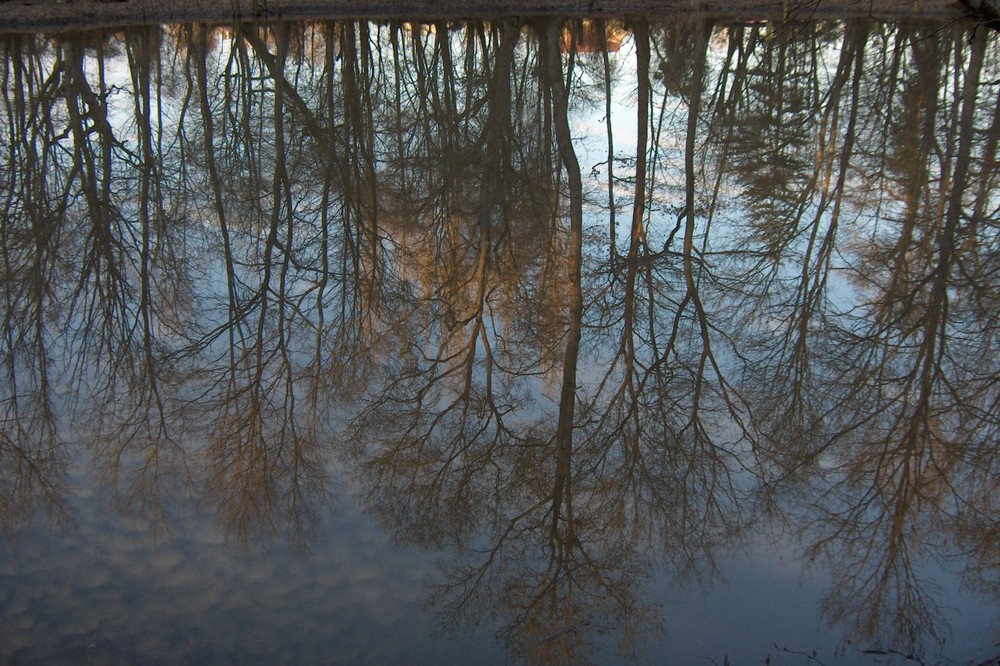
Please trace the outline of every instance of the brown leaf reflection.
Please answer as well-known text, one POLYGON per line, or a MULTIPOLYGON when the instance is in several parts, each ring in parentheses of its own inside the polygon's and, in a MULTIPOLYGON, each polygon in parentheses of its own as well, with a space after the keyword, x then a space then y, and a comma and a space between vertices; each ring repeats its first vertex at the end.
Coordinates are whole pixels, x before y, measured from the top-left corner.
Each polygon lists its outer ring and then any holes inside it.
POLYGON ((12 137, 1 164, 0 280, 4 286, 0 398, 0 509, 4 528, 18 528, 41 509, 65 518, 69 465, 96 465, 123 510, 155 528, 170 528, 173 503, 195 496, 237 544, 279 536, 306 547, 319 528, 344 460, 356 470, 366 506, 398 540, 445 551, 429 600, 448 630, 490 622, 503 645, 524 662, 583 662, 612 643, 628 658, 664 628, 649 582, 714 582, 723 560, 752 537, 784 528, 796 534, 808 559, 832 572, 826 615, 855 636, 910 650, 945 635, 927 563, 940 562, 996 595, 1000 416, 997 364, 999 53, 995 37, 958 26, 881 25, 873 22, 724 25, 694 19, 667 25, 541 18, 534 22, 323 22, 146 27, 99 35, 3 36, 3 129, 12 137))

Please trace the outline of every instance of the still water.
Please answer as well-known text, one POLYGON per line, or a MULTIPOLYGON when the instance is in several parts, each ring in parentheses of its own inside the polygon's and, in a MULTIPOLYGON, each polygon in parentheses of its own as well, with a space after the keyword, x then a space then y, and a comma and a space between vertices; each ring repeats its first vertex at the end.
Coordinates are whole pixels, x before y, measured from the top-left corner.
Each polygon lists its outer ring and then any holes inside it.
POLYGON ((2 134, 10 138, 0 158, 2 321, 0 403, 0 659, 6 663, 621 663, 980 663, 995 655, 1000 605, 1000 314, 1000 42, 969 24, 889 24, 863 20, 767 24, 684 19, 662 24, 642 22, 307 22, 139 27, 104 33, 2 34, 2 134))

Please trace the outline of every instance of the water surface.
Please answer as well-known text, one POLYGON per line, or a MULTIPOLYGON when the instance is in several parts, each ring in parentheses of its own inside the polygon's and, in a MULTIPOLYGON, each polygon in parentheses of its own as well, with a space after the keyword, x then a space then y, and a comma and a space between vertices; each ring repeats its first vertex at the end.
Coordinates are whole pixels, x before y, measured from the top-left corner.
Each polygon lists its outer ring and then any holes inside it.
POLYGON ((334 21, 173 25, 98 32, 2 35, 5 151, 0 159, 2 323, 0 403, 1 656, 10 663, 247 663, 527 662, 810 663, 978 663, 992 656, 997 633, 1000 449, 998 179, 1000 49, 993 34, 965 23, 630 21, 539 20, 528 22, 334 21))

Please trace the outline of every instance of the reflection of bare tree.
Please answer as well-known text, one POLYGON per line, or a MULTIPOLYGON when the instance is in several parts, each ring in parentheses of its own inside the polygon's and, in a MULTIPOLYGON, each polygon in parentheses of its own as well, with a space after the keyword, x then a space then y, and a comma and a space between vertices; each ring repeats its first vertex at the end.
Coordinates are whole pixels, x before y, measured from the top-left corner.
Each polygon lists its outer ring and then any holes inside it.
MULTIPOLYGON (((164 427, 163 405, 158 386, 160 351, 153 339, 156 304, 151 269, 166 244, 166 235, 152 229, 153 172, 152 131, 147 125, 139 131, 142 157, 131 152, 115 137, 109 119, 108 100, 110 92, 103 65, 104 50, 114 48, 113 40, 96 39, 97 83, 90 82, 84 40, 80 35, 64 37, 46 59, 36 59, 24 73, 45 78, 36 100, 19 100, 10 110, 24 121, 12 125, 13 144, 24 147, 31 159, 11 172, 26 174, 19 186, 31 189, 10 192, 33 229, 33 300, 39 325, 34 327, 38 346, 72 353, 74 380, 87 387, 75 396, 83 402, 97 404, 78 427, 90 431, 110 474, 117 477, 123 457, 135 456, 131 487, 121 498, 157 506, 161 466, 160 443, 170 443, 164 427), (143 162, 138 211, 127 208, 128 189, 114 187, 117 166, 123 161, 143 162), (55 101, 65 105, 65 114, 56 111, 55 101), (160 250, 153 248, 153 237, 158 238, 160 250), (49 332, 51 322, 62 328, 49 332)), ((136 87, 139 120, 149 121, 149 90, 136 87)), ((32 58, 25 52, 11 53, 18 69, 32 58)), ((139 61, 149 67, 149 51, 144 46, 139 61)), ((47 376, 48 358, 34 367, 47 376)), ((31 84, 17 86, 17 96, 34 88, 31 84)), ((12 215, 10 231, 18 230, 20 219, 12 215)))
POLYGON ((0 231, 0 283, 4 292, 0 357, 3 369, 0 396, 0 528, 10 528, 31 517, 38 507, 60 514, 64 500, 64 466, 68 455, 60 446, 53 406, 51 367, 49 358, 48 313, 53 278, 58 262, 55 231, 59 216, 58 200, 43 195, 54 184, 45 182, 46 173, 50 175, 54 157, 39 138, 48 132, 46 125, 56 112, 55 83, 42 77, 42 50, 33 39, 13 35, 2 42, 4 106, 0 125, 10 139, 0 169, 6 176, 1 186, 3 219, 0 231))
POLYGON ((716 281, 698 247, 701 217, 697 193, 698 130, 709 32, 708 26, 695 22, 654 33, 653 46, 658 54, 672 43, 689 55, 677 76, 687 112, 679 129, 685 138, 683 156, 683 207, 673 229, 657 229, 650 211, 660 205, 660 193, 669 186, 658 181, 656 173, 669 172, 670 165, 651 138, 658 136, 664 119, 648 115, 651 94, 663 95, 659 108, 672 106, 677 90, 668 87, 658 91, 650 74, 650 38, 645 25, 634 24, 638 70, 638 137, 631 239, 623 259, 623 278, 611 278, 601 300, 601 332, 596 340, 603 367, 594 395, 588 402, 588 425, 583 428, 581 450, 585 457, 600 461, 600 474, 593 473, 606 495, 595 504, 604 524, 621 531, 618 538, 662 555, 676 576, 699 576, 712 570, 715 550, 732 542, 745 523, 742 493, 752 488, 752 478, 738 479, 738 471, 752 464, 753 431, 746 423, 746 408, 727 375, 734 370, 720 362, 720 351, 729 349, 728 333, 717 325, 710 299, 716 281), (649 237, 656 232, 668 237, 662 252, 651 251, 649 237))
MULTIPOLYGON (((844 330, 841 351, 850 369, 839 380, 838 403, 849 412, 865 414, 848 422, 839 416, 831 439, 838 442, 836 473, 838 495, 857 498, 852 507, 837 500, 827 518, 828 528, 844 545, 843 549, 864 566, 852 573, 834 599, 835 611, 850 613, 869 635, 888 625, 896 641, 914 641, 922 630, 934 632, 936 625, 914 562, 937 540, 933 535, 949 531, 956 509, 964 505, 975 515, 991 507, 970 505, 967 489, 981 484, 967 482, 991 471, 998 428, 995 368, 981 362, 982 346, 976 342, 985 333, 975 315, 950 296, 957 290, 983 294, 996 291, 987 276, 969 270, 979 262, 965 260, 961 243, 967 188, 970 181, 981 71, 985 52, 985 36, 979 32, 971 41, 968 65, 961 80, 960 93, 952 110, 958 117, 954 151, 945 156, 946 175, 919 205, 919 212, 907 206, 900 222, 900 235, 892 244, 907 257, 894 257, 891 270, 860 310, 870 316, 844 330), (863 609, 855 606, 858 594, 867 601, 863 609)), ((865 278, 873 278, 872 263, 866 262, 865 278)))
MULTIPOLYGON (((815 163, 802 169, 812 177, 795 187, 772 183, 773 195, 761 205, 780 208, 782 212, 760 217, 761 209, 755 208, 748 243, 739 249, 748 251, 747 277, 740 280, 740 290, 755 299, 746 328, 779 327, 781 339, 767 338, 753 359, 757 370, 749 376, 757 383, 760 371, 769 378, 753 390, 766 392, 769 407, 761 425, 773 443, 770 455, 788 458, 783 465, 788 469, 798 468, 807 460, 795 446, 806 439, 826 404, 823 393, 810 390, 818 387, 813 365, 824 343, 816 331, 822 328, 829 305, 828 291, 838 237, 845 212, 846 187, 856 139, 865 48, 868 34, 865 24, 846 25, 836 69, 820 106, 815 131, 815 163)), ((789 144, 783 150, 800 157, 811 153, 800 144, 784 138, 789 144)), ((806 141, 806 125, 796 127, 800 141, 806 141)), ((792 79, 787 85, 796 88, 813 84, 792 79)), ((806 93, 799 89, 788 97, 801 99, 806 93)))
MULTIPOLYGON (((272 55, 260 35, 249 31, 233 43, 237 57, 229 62, 227 89, 239 98, 245 111, 234 127, 226 117, 223 127, 224 137, 252 138, 255 124, 269 122, 264 134, 273 144, 273 152, 255 152, 253 174, 272 173, 269 193, 259 198, 260 208, 248 207, 240 229, 230 225, 228 198, 215 154, 216 121, 208 96, 206 52, 193 43, 192 50, 198 58, 198 80, 207 163, 224 259, 226 318, 202 344, 225 332, 222 365, 206 367, 207 394, 202 399, 209 409, 205 416, 211 421, 206 455, 211 468, 206 487, 228 531, 240 540, 283 530, 299 544, 312 537, 318 508, 327 500, 327 480, 319 443, 321 423, 316 398, 308 398, 297 355, 310 353, 308 346, 302 346, 301 331, 310 326, 302 317, 312 309, 310 296, 295 292, 303 273, 315 274, 315 255, 305 250, 299 257, 300 236, 310 232, 308 221, 300 219, 293 195, 294 174, 290 166, 301 157, 292 146, 299 130, 289 104, 285 71, 290 42, 288 25, 272 33, 277 51, 272 55), (265 68, 274 82, 273 94, 253 89, 253 80, 265 68)), ((264 184, 252 178, 244 187, 264 184)))
MULTIPOLYGON (((637 160, 631 241, 622 263, 624 300, 604 305, 609 312, 625 312, 624 322, 603 323, 599 339, 620 330, 620 343, 593 395, 581 391, 581 351, 584 347, 585 298, 582 179, 568 120, 569 93, 565 81, 574 79, 572 54, 565 71, 558 47, 562 26, 552 21, 542 27, 538 72, 547 135, 561 168, 563 212, 540 263, 562 270, 559 381, 552 417, 536 417, 538 408, 525 401, 536 366, 518 347, 555 348, 541 337, 552 332, 532 326, 538 315, 504 316, 503 273, 491 262, 510 237, 495 234, 494 210, 503 224, 507 218, 500 200, 481 197, 476 227, 480 244, 478 258, 466 264, 469 278, 443 280, 434 293, 452 325, 427 331, 401 366, 390 360, 388 385, 355 420, 352 434, 363 460, 370 504, 400 537, 428 544, 450 543, 459 553, 433 597, 448 624, 475 622, 489 612, 500 621, 499 635, 514 652, 530 661, 578 661, 586 658, 595 636, 613 630, 626 653, 657 620, 638 590, 655 552, 676 563, 675 573, 696 573, 703 558, 728 540, 740 523, 733 479, 738 447, 716 441, 712 422, 739 411, 712 348, 709 319, 696 284, 693 146, 690 150, 688 213, 682 250, 657 256, 658 262, 678 262, 683 294, 675 301, 653 265, 645 236, 648 169, 637 160), (669 336, 656 340, 665 319, 669 336), (679 391, 687 391, 691 402, 678 400, 679 391), (648 299, 640 311, 640 286, 648 299)), ((498 142, 510 115, 507 83, 516 34, 508 25, 501 31, 481 142, 490 154, 504 154, 498 142)), ((701 53, 694 66, 689 122, 697 120, 708 32, 699 26, 701 53)), ((545 271, 520 275, 516 293, 538 293, 530 282, 546 280, 545 271)), ((648 64, 649 40, 645 25, 636 25, 639 58, 648 64)), ((640 114, 649 104, 648 83, 640 86, 640 114)), ((486 171, 485 182, 494 182, 502 173, 486 171)))
POLYGON ((525 398, 534 363, 516 347, 539 344, 517 325, 531 318, 506 319, 492 308, 503 303, 503 273, 492 257, 504 255, 511 212, 507 195, 490 187, 512 166, 503 156, 512 118, 524 113, 516 107, 511 114, 511 80, 518 29, 507 22, 495 33, 496 47, 481 140, 485 154, 499 156, 483 172, 475 227, 479 240, 479 252, 470 264, 471 278, 447 277, 435 293, 455 322, 417 344, 408 363, 394 370, 389 385, 355 421, 355 438, 364 453, 372 506, 402 535, 426 543, 452 542, 461 554, 449 568, 435 598, 447 624, 477 622, 485 611, 501 619, 500 636, 513 651, 533 661, 575 661, 586 657, 592 634, 605 632, 613 622, 630 646, 632 630, 649 619, 636 603, 636 584, 642 573, 635 557, 604 538, 600 522, 580 519, 574 508, 576 467, 573 441, 582 317, 582 182, 567 119, 568 101, 559 52, 560 24, 546 24, 540 54, 540 83, 556 151, 567 179, 568 223, 565 242, 548 246, 552 252, 569 251, 565 267, 564 298, 568 299, 561 380, 554 430, 544 421, 534 422, 525 398), (489 544, 485 551, 478 546, 482 529, 489 544), (438 348, 431 354, 420 347, 429 344, 438 348))
POLYGON ((981 308, 996 290, 981 257, 989 189, 974 191, 969 184, 988 175, 975 169, 990 162, 996 146, 977 137, 985 43, 983 35, 974 36, 966 53, 949 64, 942 53, 964 51, 965 34, 927 36, 907 31, 874 47, 863 26, 848 26, 830 91, 824 100, 817 196, 809 195, 816 216, 808 227, 769 221, 769 236, 790 239, 779 253, 766 237, 755 238, 749 247, 765 249, 776 278, 747 312, 768 332, 754 359, 755 392, 770 413, 762 422, 785 480, 807 481, 811 529, 805 535, 811 557, 826 556, 837 582, 826 601, 830 619, 852 626, 859 634, 909 648, 921 645, 925 636, 940 637, 943 631, 934 594, 921 571, 951 540, 968 538, 965 518, 987 532, 995 521, 995 505, 981 493, 990 483, 996 431, 996 369, 990 361, 993 334, 981 308), (845 308, 843 293, 831 298, 838 272, 851 276, 854 300, 845 308), (877 207, 877 227, 850 215, 851 205, 877 207), (851 189, 849 172, 863 164, 866 182, 851 189), (868 83, 868 62, 878 63, 882 85, 868 83), (952 85, 954 102, 942 105, 941 85, 952 85), (791 252, 799 274, 780 268, 791 252), (865 97, 884 100, 882 107, 867 107, 865 97), (896 96, 882 87, 900 82, 896 96), (886 145, 886 153, 868 149, 886 145))
MULTIPOLYGON (((490 74, 488 117, 484 123, 482 139, 486 154, 497 157, 485 160, 477 214, 470 220, 461 215, 462 210, 447 197, 438 201, 442 217, 427 230, 441 238, 439 250, 432 243, 418 242, 418 246, 447 261, 440 276, 431 274, 434 297, 449 299, 440 303, 441 321, 405 329, 417 333, 405 355, 391 361, 392 375, 356 425, 364 438, 360 443, 375 453, 370 464, 382 479, 372 500, 402 524, 414 521, 434 526, 437 515, 444 530, 461 523, 476 524, 469 513, 482 503, 478 493, 491 491, 477 476, 488 472, 495 452, 506 448, 515 436, 506 419, 518 400, 508 382, 493 378, 498 366, 496 350, 500 343, 489 317, 495 278, 496 227, 502 224, 506 204, 496 195, 504 193, 488 185, 501 176, 504 134, 510 120, 509 76, 518 33, 508 24, 498 32, 499 54, 490 74), (414 506, 404 499, 423 482, 433 483, 435 501, 414 506), (436 476, 456 465, 460 476, 446 484, 436 476), (373 442, 367 432, 369 427, 387 433, 373 442), (445 516, 468 516, 468 520, 444 520, 445 516), (463 221, 472 225, 464 229, 457 227, 463 221), (378 440, 388 445, 379 452, 378 440)), ((432 540, 443 538, 443 534, 434 529, 423 537, 432 540)))

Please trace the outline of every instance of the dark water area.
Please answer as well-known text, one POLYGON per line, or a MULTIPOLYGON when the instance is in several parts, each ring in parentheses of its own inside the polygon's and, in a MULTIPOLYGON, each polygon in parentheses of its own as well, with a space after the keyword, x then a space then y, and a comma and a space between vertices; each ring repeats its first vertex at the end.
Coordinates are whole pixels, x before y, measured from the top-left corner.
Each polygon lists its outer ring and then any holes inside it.
POLYGON ((2 325, 0 337, 0 661, 7 663, 567 663, 996 664, 1000 638, 1000 307, 1000 45, 995 34, 969 23, 721 22, 701 17, 674 21, 309 21, 226 25, 182 24, 98 32, 0 35, 4 150, 0 158, 2 325))

